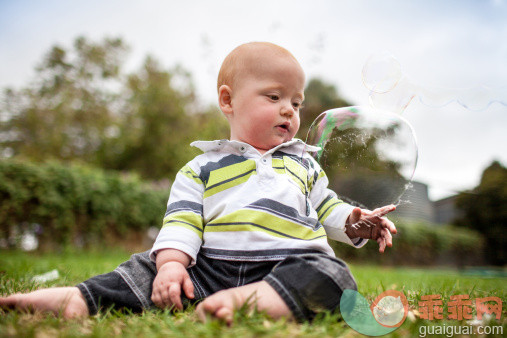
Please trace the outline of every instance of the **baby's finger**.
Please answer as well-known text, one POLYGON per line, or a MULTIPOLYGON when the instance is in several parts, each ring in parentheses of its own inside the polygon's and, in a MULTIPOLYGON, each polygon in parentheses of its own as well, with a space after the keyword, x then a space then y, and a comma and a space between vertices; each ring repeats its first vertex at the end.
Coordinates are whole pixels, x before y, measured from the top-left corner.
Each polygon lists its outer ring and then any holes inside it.
POLYGON ((360 208, 356 207, 357 208, 354 208, 349 216, 348 223, 351 224, 351 225, 356 223, 361 219, 362 211, 360 208))
POLYGON ((384 239, 387 247, 392 247, 392 236, 388 229, 382 229, 381 231, 381 235, 384 239))
POLYGON ((381 222, 381 226, 386 229, 389 230, 390 233, 395 234, 397 233, 397 230, 393 222, 386 218, 383 218, 381 222))
MULTIPOLYGON (((161 306, 158 307, 164 308, 172 306, 172 303, 170 299, 169 292, 168 288, 164 288, 160 293, 160 300, 161 306)), ((170 286, 169 287, 170 289, 170 286)))
POLYGON ((377 240, 377 241, 379 245, 379 251, 380 253, 384 253, 386 246, 384 238, 381 235, 377 240))
POLYGON ((207 319, 214 315, 218 308, 222 307, 221 303, 217 303, 216 301, 210 301, 210 299, 205 299, 203 302, 199 303, 196 309, 196 312, 198 316, 200 321, 205 322, 207 322, 207 319))
POLYGON ((184 280, 183 285, 183 289, 185 293, 185 294, 188 298, 192 299, 195 297, 194 294, 194 287, 192 282, 190 278, 187 276, 184 280))
POLYGON ((373 210, 372 214, 378 217, 382 217, 395 210, 396 208, 397 207, 393 205, 390 205, 386 206, 373 210))
POLYGON ((162 308, 164 305, 161 300, 161 297, 159 293, 157 292, 153 292, 152 295, 151 299, 156 306, 160 308, 162 308))
POLYGON ((183 308, 180 296, 181 294, 181 286, 177 283, 172 283, 169 289, 169 297, 170 301, 176 308, 181 310, 183 308))
POLYGON ((373 211, 368 209, 361 209, 362 215, 364 216, 368 216, 373 215, 373 211))
MULTIPOLYGON (((163 291, 154 292, 154 293, 152 296, 152 300, 155 304, 157 307, 162 309, 168 306, 165 298, 164 295, 164 291, 167 291, 165 290, 161 290, 163 291)), ((165 292, 166 296, 167 294, 167 292, 165 292)))

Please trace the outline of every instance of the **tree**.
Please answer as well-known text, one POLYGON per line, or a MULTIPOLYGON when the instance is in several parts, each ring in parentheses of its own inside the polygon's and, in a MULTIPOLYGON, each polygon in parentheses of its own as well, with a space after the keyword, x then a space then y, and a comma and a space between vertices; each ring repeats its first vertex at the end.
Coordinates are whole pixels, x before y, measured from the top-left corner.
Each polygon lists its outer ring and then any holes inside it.
MULTIPOLYGON (((170 71, 163 70, 156 60, 148 56, 143 67, 139 72, 128 77, 127 90, 126 95, 128 99, 123 109, 124 119, 119 137, 123 148, 117 150, 118 154, 114 169, 129 170, 135 170, 145 177, 158 179, 174 176, 179 169, 198 152, 188 146, 193 141, 200 138, 211 130, 211 137, 215 138, 225 130, 219 126, 215 134, 212 129, 221 124, 218 121, 224 118, 219 115, 217 110, 193 111, 191 107, 195 102, 195 95, 193 85, 189 74, 178 67, 170 71)), ((227 137, 226 133, 222 138, 227 137)))
POLYGON ((314 120, 323 112, 329 109, 351 106, 349 102, 339 96, 336 87, 331 84, 326 83, 322 80, 317 78, 312 78, 308 83, 305 89, 305 97, 304 106, 301 112, 301 127, 298 134, 301 139, 305 140, 309 128, 314 120))
POLYGON ((461 215, 455 222, 455 224, 461 226, 477 230, 486 236, 486 246, 485 255, 488 262, 495 265, 505 265, 507 262, 507 237, 505 233, 505 227, 507 223, 507 168, 503 166, 500 162, 494 160, 483 172, 479 185, 472 190, 460 193, 457 198, 456 203, 456 208, 461 211, 461 215))
POLYGON ((73 49, 69 51, 59 46, 54 46, 46 55, 36 71, 35 82, 20 90, 6 89, 3 94, 0 112, 0 157, 16 157, 38 162, 54 159, 67 162, 80 161, 104 168, 137 172, 145 178, 156 179, 173 177, 179 168, 198 151, 189 150, 188 145, 192 140, 206 138, 227 138, 227 123, 217 109, 198 109, 191 76, 179 66, 166 71, 153 57, 147 57, 141 69, 131 74, 126 74, 121 70, 128 49, 122 39, 105 39, 101 42, 92 42, 83 37, 75 39, 73 49))
POLYGON ((80 36, 74 43, 74 49, 70 52, 58 46, 54 46, 45 56, 41 64, 36 70, 36 81, 29 86, 21 90, 6 89, 3 94, 2 115, 2 124, 0 128, 0 147, 3 153, 39 161, 48 159, 71 160, 85 157, 89 163, 99 164, 101 160, 98 156, 107 153, 107 141, 118 122, 114 106, 116 95, 114 88, 119 86, 122 58, 128 47, 119 39, 105 39, 99 43, 93 43, 80 36))

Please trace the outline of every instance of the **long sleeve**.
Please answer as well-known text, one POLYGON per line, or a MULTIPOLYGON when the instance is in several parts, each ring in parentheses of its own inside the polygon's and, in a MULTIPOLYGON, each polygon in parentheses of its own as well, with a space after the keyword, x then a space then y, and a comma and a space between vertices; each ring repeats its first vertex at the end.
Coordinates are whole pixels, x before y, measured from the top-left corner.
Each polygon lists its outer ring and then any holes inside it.
POLYGON ((309 197, 312 204, 317 212, 319 222, 324 226, 328 238, 349 244, 357 248, 364 246, 368 240, 360 238, 350 239, 345 232, 345 225, 348 217, 355 207, 339 199, 336 193, 328 188, 329 181, 325 173, 320 167, 317 162, 312 161, 313 175, 311 175, 309 185, 311 189, 309 197))
POLYGON ((162 229, 160 231, 150 253, 150 260, 155 261, 157 251, 164 249, 176 249, 186 253, 190 256, 192 260, 190 266, 194 265, 202 243, 204 223, 203 218, 203 201, 204 185, 200 178, 190 166, 191 162, 179 171, 172 186, 166 212, 163 221, 162 229))

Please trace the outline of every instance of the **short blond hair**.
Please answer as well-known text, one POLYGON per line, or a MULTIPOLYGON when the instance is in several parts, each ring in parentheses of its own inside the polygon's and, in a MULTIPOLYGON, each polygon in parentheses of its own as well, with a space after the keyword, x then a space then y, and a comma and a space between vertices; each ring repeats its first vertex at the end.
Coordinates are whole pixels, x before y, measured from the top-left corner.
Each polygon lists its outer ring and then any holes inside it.
POLYGON ((254 65, 250 64, 257 60, 261 57, 266 55, 263 52, 269 51, 279 56, 292 58, 299 66, 299 63, 295 57, 286 49, 273 43, 267 42, 250 42, 238 46, 227 55, 222 64, 218 75, 217 84, 217 91, 223 84, 233 88, 239 74, 243 71, 247 71, 254 65))

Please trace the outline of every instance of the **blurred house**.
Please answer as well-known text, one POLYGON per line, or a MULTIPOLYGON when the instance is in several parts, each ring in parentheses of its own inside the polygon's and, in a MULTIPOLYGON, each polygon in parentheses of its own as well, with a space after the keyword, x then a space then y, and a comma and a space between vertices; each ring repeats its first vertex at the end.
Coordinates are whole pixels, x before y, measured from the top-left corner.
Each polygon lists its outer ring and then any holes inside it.
POLYGON ((433 203, 434 209, 434 222, 438 224, 449 224, 453 222, 453 220, 460 216, 460 212, 456 209, 455 205, 457 197, 457 195, 456 195, 438 200, 433 203))

